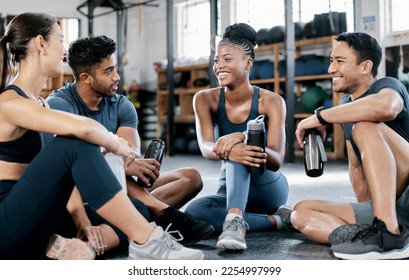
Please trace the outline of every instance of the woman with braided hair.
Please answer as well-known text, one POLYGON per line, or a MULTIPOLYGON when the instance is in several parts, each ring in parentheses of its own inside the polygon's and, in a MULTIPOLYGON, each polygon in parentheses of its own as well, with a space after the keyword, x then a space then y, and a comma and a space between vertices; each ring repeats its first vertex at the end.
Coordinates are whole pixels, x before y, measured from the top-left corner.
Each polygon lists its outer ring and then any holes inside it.
POLYGON ((246 249, 245 235, 247 230, 258 231, 284 229, 291 210, 281 206, 287 202, 289 189, 286 177, 279 171, 284 159, 286 139, 285 130, 286 107, 283 98, 274 92, 251 85, 249 79, 249 74, 254 62, 254 48, 256 44, 256 31, 246 23, 238 23, 227 27, 222 39, 218 44, 215 54, 213 70, 219 82, 219 87, 199 91, 195 94, 193 104, 195 115, 197 136, 202 155, 208 159, 222 161, 221 169, 219 177, 219 189, 217 194, 208 196, 192 201, 186 210, 189 215, 210 223, 221 233, 216 247, 232 250, 241 250, 246 249), (267 132, 267 144, 265 149, 255 146, 246 144, 246 134, 247 122, 254 119, 260 115, 265 115, 265 125, 267 132), (248 172, 248 167, 257 167, 261 164, 266 164, 266 171, 261 174, 253 175, 248 172))

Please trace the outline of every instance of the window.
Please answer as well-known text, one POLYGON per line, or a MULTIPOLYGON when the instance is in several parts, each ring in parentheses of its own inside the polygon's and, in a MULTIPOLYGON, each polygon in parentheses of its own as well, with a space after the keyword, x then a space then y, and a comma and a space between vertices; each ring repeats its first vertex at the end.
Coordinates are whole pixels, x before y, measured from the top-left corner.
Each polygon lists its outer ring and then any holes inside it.
MULTIPOLYGON (((263 28, 270 28, 277 25, 285 25, 285 13, 284 0, 277 0, 273 1, 269 0, 235 0, 233 15, 235 14, 234 22, 245 22, 251 25, 256 30, 263 28)), ((353 28, 353 1, 354 0, 293 0, 293 21, 296 22, 301 21, 306 23, 314 19, 314 14, 326 13, 330 11, 347 12, 347 27, 350 32, 353 28)))
POLYGON ((68 49, 70 43, 75 40, 79 38, 80 38, 80 19, 76 18, 57 18, 58 21, 62 30, 64 43, 65 48, 68 49))
MULTIPOLYGON (((177 40, 176 45, 176 57, 179 64, 190 64, 195 61, 202 60, 208 61, 210 53, 210 5, 209 0, 184 0, 175 5, 176 10, 177 28, 176 36, 177 40)), ((240 22, 244 22, 250 24, 256 31, 262 28, 271 28, 278 25, 285 25, 285 9, 284 4, 286 0, 231 0, 228 5, 230 10, 230 24, 240 22)), ((346 12, 347 18, 347 31, 352 31, 354 26, 353 17, 353 0, 293 0, 293 22, 301 21, 306 23, 314 19, 314 15, 324 13, 331 11, 346 12)), ((220 29, 220 17, 217 25, 220 29)), ((223 1, 218 1, 219 5, 223 1)), ((222 33, 219 29, 218 34, 222 33)))
POLYGON ((277 25, 284 25, 285 21, 284 0, 275 1, 267 0, 235 0, 232 15, 232 22, 242 22, 247 23, 252 26, 256 30, 263 28, 270 28, 277 25))
POLYGON ((184 60, 187 63, 201 59, 208 61, 210 53, 210 4, 208 0, 202 1, 187 1, 177 5, 177 48, 177 56, 179 63, 183 63, 184 60))
POLYGON ((407 9, 405 9, 407 1, 405 0, 392 0, 390 1, 391 21, 391 31, 394 32, 398 32, 402 31, 409 30, 409 22, 407 16, 407 9))
POLYGON ((285 21, 284 0, 275 1, 267 0, 235 0, 232 14, 233 14, 232 22, 242 22, 247 23, 252 26, 256 30, 263 28, 270 28, 277 25, 284 25, 285 21))

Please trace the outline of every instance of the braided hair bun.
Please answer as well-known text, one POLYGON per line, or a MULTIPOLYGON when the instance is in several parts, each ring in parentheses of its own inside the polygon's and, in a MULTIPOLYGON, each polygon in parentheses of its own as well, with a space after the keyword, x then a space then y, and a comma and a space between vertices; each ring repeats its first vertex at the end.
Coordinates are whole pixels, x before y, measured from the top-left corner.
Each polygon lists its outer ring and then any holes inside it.
POLYGON ((233 45, 237 46, 242 48, 245 53, 249 55, 254 59, 254 48, 257 44, 256 35, 256 31, 249 25, 245 23, 237 23, 227 27, 219 44, 227 43, 233 45))

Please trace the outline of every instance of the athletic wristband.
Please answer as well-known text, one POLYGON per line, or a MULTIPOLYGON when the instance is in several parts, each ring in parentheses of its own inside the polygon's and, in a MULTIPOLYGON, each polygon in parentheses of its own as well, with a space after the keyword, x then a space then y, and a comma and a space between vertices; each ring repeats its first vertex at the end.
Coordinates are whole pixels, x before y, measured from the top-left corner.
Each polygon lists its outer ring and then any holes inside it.
POLYGON ((320 123, 320 124, 324 125, 328 125, 328 122, 324 120, 324 119, 321 115, 321 111, 325 108, 323 107, 323 106, 316 109, 314 110, 316 111, 314 111, 317 118, 320 123))

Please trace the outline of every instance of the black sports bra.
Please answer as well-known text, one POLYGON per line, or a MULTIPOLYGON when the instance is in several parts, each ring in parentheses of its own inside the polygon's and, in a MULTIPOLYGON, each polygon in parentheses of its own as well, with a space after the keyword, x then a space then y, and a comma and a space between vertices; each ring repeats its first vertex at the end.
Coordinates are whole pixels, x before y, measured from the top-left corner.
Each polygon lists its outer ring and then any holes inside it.
MULTIPOLYGON (((39 152, 42 146, 42 134, 36 131, 29 130, 19 138, 11 141, 4 142, 0 142, 0 160, 9 162, 26 163, 30 163, 39 152)), ((12 89, 16 91, 19 95, 23 97, 28 98, 28 96, 18 87, 14 85, 10 85, 3 88, 0 92, 0 94, 7 90, 12 89)))

